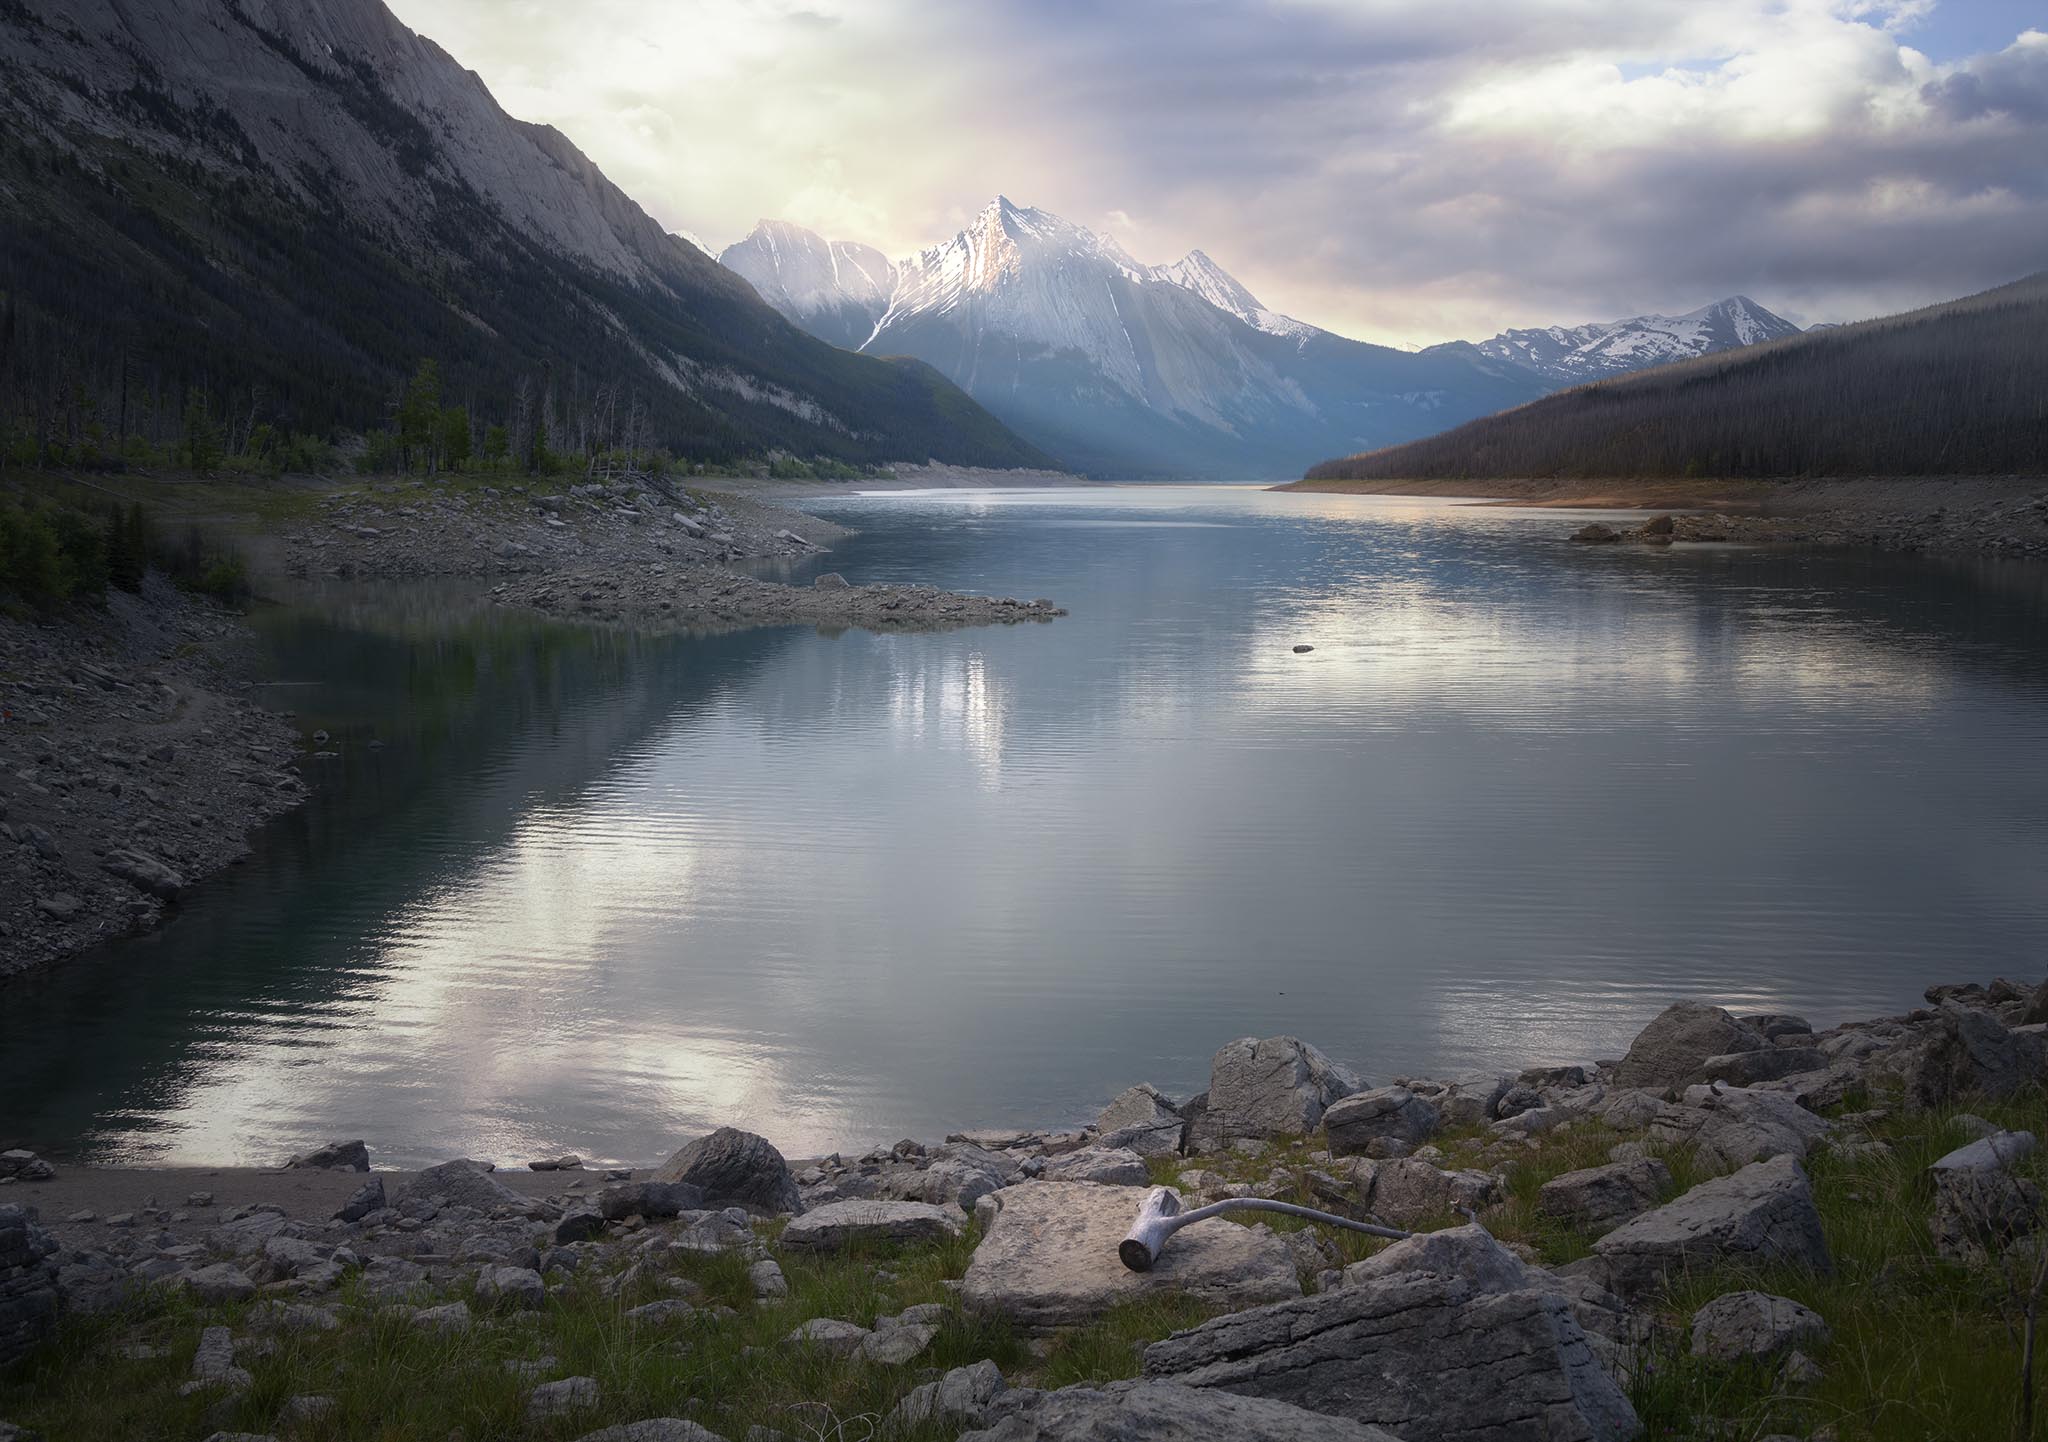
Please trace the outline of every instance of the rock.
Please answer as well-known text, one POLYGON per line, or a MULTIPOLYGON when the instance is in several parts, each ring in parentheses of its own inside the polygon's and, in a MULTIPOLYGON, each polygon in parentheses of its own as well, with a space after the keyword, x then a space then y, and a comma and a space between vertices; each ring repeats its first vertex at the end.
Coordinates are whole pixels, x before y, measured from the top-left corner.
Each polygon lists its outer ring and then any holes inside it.
POLYGON ((76 917, 83 907, 83 902, 76 895, 66 892, 59 892, 37 899, 36 906, 38 911, 58 922, 68 921, 76 917))
POLYGON ((1591 523, 1573 532, 1569 538, 1571 541, 1584 544, 1606 544, 1618 542, 1621 538, 1618 532, 1601 523, 1591 523))
POLYGON ((1343 1269, 1345 1285, 1362 1285, 1392 1277, 1424 1273, 1457 1279, 1467 1284, 1475 1293, 1499 1293, 1530 1289, 1538 1285, 1531 1268, 1477 1223, 1421 1234, 1393 1243, 1372 1256, 1343 1269))
POLYGON ((1369 1187, 1362 1165, 1354 1174, 1359 1177, 1360 1189, 1367 1192, 1370 1213, 1389 1223, 1404 1227, 1433 1218, 1456 1216, 1491 1205, 1500 1195, 1499 1181, 1488 1173, 1469 1170, 1444 1170, 1418 1158, 1397 1158, 1372 1164, 1369 1187))
POLYGON ((1199 1127, 1209 1145, 1226 1145, 1238 1138, 1266 1140, 1312 1134, 1331 1104, 1362 1089, 1362 1081, 1309 1044, 1288 1035, 1263 1039, 1242 1038, 1226 1043, 1215 1055, 1199 1127))
POLYGON ((597 1212, 582 1210, 568 1213, 555 1225, 554 1238, 558 1244, 565 1245, 591 1240, 603 1234, 606 1220, 597 1212))
POLYGON ((1729 1293, 1713 1299, 1694 1314, 1690 1345, 1693 1355, 1724 1363, 1772 1359, 1797 1347, 1828 1343, 1831 1334, 1821 1316, 1793 1300, 1752 1290, 1729 1293))
POLYGON ((905 1200, 916 1200, 938 1205, 953 1205, 970 1212, 981 1197, 1013 1182, 1019 1175, 1019 1164, 1006 1156, 971 1143, 951 1142, 930 1151, 923 1169, 909 1169, 881 1180, 883 1194, 905 1200))
POLYGON ((860 1351, 871 1334, 869 1330, 847 1321, 830 1318, 814 1318, 800 1325, 784 1338, 785 1345, 816 1348, 834 1356, 849 1357, 860 1351))
POLYGON ((989 1402, 1005 1390, 1005 1383, 994 1361, 982 1360, 970 1366, 950 1369, 938 1381, 921 1384, 904 1397, 889 1415, 887 1425, 891 1431, 904 1431, 930 1423, 957 1428, 981 1425, 989 1402))
POLYGON ((373 1256, 366 1263, 358 1283, 358 1289, 367 1296, 385 1300, 400 1299, 427 1280, 426 1268, 408 1259, 392 1256, 373 1256))
POLYGON ((370 1166, 366 1143, 361 1140, 331 1142, 316 1150, 290 1159, 283 1164, 286 1169, 342 1170, 368 1173, 370 1166))
POLYGON ((292 1423, 315 1422, 330 1415, 338 1405, 334 1397, 314 1394, 298 1394, 287 1399, 279 1411, 279 1420, 292 1423))
POLYGON ((828 572, 815 577, 813 584, 814 588, 821 590, 847 589, 849 584, 841 574, 834 572, 828 572))
POLYGON ((459 1300, 446 1304, 418 1309, 413 1312, 411 1319, 414 1326, 426 1330, 454 1333, 467 1331, 472 1324, 472 1315, 467 1305, 459 1300))
POLYGON ((1186 1124, 1176 1104, 1158 1089, 1147 1084, 1138 1084, 1119 1094, 1099 1114, 1096 1123, 1098 1132, 1106 1136, 1113 1133, 1120 1134, 1120 1144, 1145 1157, 1174 1154, 1181 1150, 1186 1124))
POLYGON ((535 1419, 544 1419, 584 1410, 597 1406, 601 1396, 598 1384, 593 1378, 578 1376, 545 1383, 535 1388, 528 1398, 528 1415, 535 1419))
POLYGON ((2042 1060, 2037 1047, 2030 1047, 1992 1012, 1968 1006, 1952 998, 1940 1003, 1940 1030, 1908 1080, 1909 1100, 1920 1106, 1938 1106, 1962 1095, 2010 1096, 2040 1077, 2042 1060))
POLYGON ((1112 1383, 1100 1389, 1077 1386, 1034 1397, 1030 1406, 1013 1410, 993 1428, 961 1434, 958 1442, 1401 1442, 1385 1429, 1309 1412, 1284 1403, 1217 1393, 1166 1381, 1140 1380, 1112 1383))
POLYGON ((1930 1165, 1929 1170, 1939 1176, 1944 1173, 1981 1172, 2008 1169, 2032 1153, 2037 1143, 2033 1132, 2023 1131, 1995 1131, 1948 1153, 1930 1165))
POLYGON ((30 1210, 18 1205, 0 1204, 0 1369, 21 1356, 43 1338, 53 1325, 60 1306, 59 1244, 35 1220, 30 1210))
POLYGON ((624 1315, 629 1322, 637 1326, 661 1326, 689 1320, 697 1314, 698 1308, 689 1301, 681 1299, 662 1299, 628 1309, 624 1315))
POLYGON ((1332 1153, 1339 1155, 1362 1154, 1374 1139, 1394 1139, 1414 1146, 1426 1141, 1438 1130, 1439 1118, 1436 1109, 1404 1087, 1395 1086, 1355 1093, 1334 1103, 1324 1112, 1323 1121, 1332 1153))
POLYGON ((576 1442, 727 1442, 723 1437, 691 1421, 673 1418, 654 1418, 609 1427, 585 1435, 576 1442))
POLYGON ((1626 1295, 1646 1290, 1673 1273, 1727 1266, 1793 1266, 1829 1274, 1833 1264, 1804 1170, 1794 1158, 1782 1155, 1746 1166, 1736 1173, 1699 1184, 1675 1200, 1635 1218, 1595 1242, 1594 1251, 1604 1264, 1610 1287, 1626 1295))
POLYGON ((180 1273, 174 1279, 201 1301, 211 1304, 246 1301, 255 1295, 256 1285, 248 1275, 232 1263, 223 1262, 180 1273))
POLYGON ((1315 648, 1312 644, 1299 643, 1292 646, 1292 650, 1294 654, 1305 654, 1313 652, 1315 648))
POLYGON ((635 1215, 651 1219, 672 1218, 684 1211, 702 1208, 706 1199, 702 1187, 682 1182, 636 1181, 605 1186, 598 1196, 598 1211, 605 1220, 620 1220, 635 1215))
POLYGON ((423 1170, 398 1192, 393 1204, 402 1209, 410 1202, 430 1202, 439 1206, 465 1206, 487 1214, 500 1209, 510 1209, 524 1213, 529 1207, 528 1200, 496 1180, 484 1163, 468 1159, 456 1159, 423 1170))
POLYGON ((1643 523, 1639 529, 1645 536, 1671 536, 1674 530, 1673 517, 1667 514, 1660 514, 1643 523))
POLYGON ((231 1329, 225 1326, 208 1326, 203 1329, 192 1365, 192 1382, 198 1387, 224 1387, 237 1391, 246 1390, 252 1383, 251 1373, 234 1365, 234 1346, 231 1329))
POLYGON ((1412 1272, 1218 1318, 1145 1348, 1144 1375, 1274 1400, 1436 1442, 1628 1442, 1641 1428, 1626 1396, 1604 1369, 1562 1295, 1529 1289, 1483 1294, 1456 1277, 1412 1272))
POLYGON ((1828 1135, 1830 1124, 1799 1105, 1794 1098, 1782 1092, 1735 1088, 1719 1085, 1687 1088, 1686 1103, 1706 1114, 1692 1134, 1693 1146, 1708 1163, 1734 1167, 1780 1155, 1803 1159, 1828 1135))
POLYGON ((1443 1090, 1428 1098, 1436 1108, 1444 1126, 1453 1128, 1478 1125, 1497 1119, 1498 1102, 1512 1087, 1513 1079, 1503 1075, 1480 1075, 1453 1080, 1446 1084, 1443 1090))
POLYGON ((1644 1158, 1566 1172, 1542 1184, 1538 1193, 1538 1211, 1590 1232, 1604 1232, 1651 1208, 1674 1183, 1669 1169, 1660 1159, 1644 1158))
POLYGON ((749 1279, 756 1302, 776 1301, 788 1297, 790 1290, 787 1280, 778 1263, 771 1259, 765 1259, 751 1264, 749 1268, 749 1279))
POLYGON ((1145 1186, 1151 1178, 1145 1160, 1135 1151, 1127 1148, 1089 1147, 1049 1160, 1041 1174, 1042 1178, 1050 1181, 1085 1182, 1116 1186, 1145 1186))
POLYGON ((529 1171, 544 1172, 581 1169, 582 1164, 581 1158, 573 1154, 565 1154, 559 1157, 532 1160, 527 1163, 529 1171))
POLYGON ((962 1233, 964 1219, 958 1209, 917 1202, 850 1200, 819 1205, 790 1222, 781 1235, 780 1246, 795 1251, 830 1252, 857 1243, 907 1243, 954 1239, 962 1233))
POLYGON ((373 1177, 353 1192, 343 1206, 334 1213, 334 1219, 350 1223, 358 1222, 371 1213, 383 1209, 386 1205, 386 1194, 383 1178, 373 1177))
POLYGON ((537 1309, 544 1304, 546 1297, 545 1284, 538 1271, 529 1268, 510 1266, 487 1266, 479 1272, 475 1288, 475 1296, 483 1306, 525 1309, 537 1309))
POLYGON ((860 1352, 864 1359, 881 1365, 898 1366, 906 1364, 924 1353, 938 1333, 937 1326, 925 1324, 907 1324, 872 1332, 861 1341, 860 1352))
POLYGON ((1708 1058, 1761 1049, 1768 1044, 1761 1033, 1739 1022, 1724 1009, 1692 1001, 1674 1002, 1638 1034, 1625 1057, 1614 1070, 1615 1085, 1663 1092, 1691 1081, 1708 1058))
POLYGON ((291 1332, 330 1331, 338 1330, 340 1323, 335 1313, 325 1308, 298 1303, 272 1301, 260 1305, 249 1315, 252 1325, 266 1329, 291 1332))
POLYGON ((1743 1087, 1825 1069, 1829 1063, 1825 1054, 1812 1047, 1788 1046, 1767 1046, 1753 1050, 1726 1054, 1707 1058, 1689 1080, 1696 1083, 1710 1083, 1717 1080, 1743 1087))
POLYGON ((772 1213, 803 1212, 804 1202, 783 1156, 773 1145, 755 1134, 724 1127, 678 1150, 656 1173, 654 1181, 685 1182, 701 1188, 709 1205, 750 1204, 772 1213))
POLYGON ((1769 1042, 1775 1044, 1784 1036, 1811 1036, 1813 1028, 1805 1018, 1789 1014, 1766 1013, 1749 1015, 1736 1018, 1740 1023, 1758 1032, 1769 1042))
POLYGON ((1973 1260, 2000 1253, 2041 1227, 2044 1201, 2035 1183, 2012 1173, 2012 1168, 2035 1150, 2035 1137, 2028 1131, 1994 1133, 1948 1153, 1928 1168, 1936 1196, 1929 1229, 1938 1254, 1957 1260, 1973 1260))
POLYGON ((992 1213, 962 1283, 961 1300, 969 1310, 1009 1317, 1027 1331, 1041 1331, 1090 1320, 1115 1303, 1165 1291, 1184 1292, 1218 1305, 1245 1306, 1301 1294, 1291 1249, 1273 1233, 1214 1218, 1178 1230, 1152 1270, 1141 1274, 1124 1268, 1116 1253, 1146 1192, 1140 1189, 1028 1180, 993 1194, 980 1204, 992 1213))
POLYGON ((2036 1025, 2048 1023, 2048 981, 2044 981, 2030 995, 2018 1019, 2019 1025, 2036 1025))
POLYGON ((176 901, 186 886, 181 875, 158 859, 140 851, 128 849, 116 849, 108 852, 102 861, 102 869, 119 879, 127 881, 137 889, 166 902, 176 901))

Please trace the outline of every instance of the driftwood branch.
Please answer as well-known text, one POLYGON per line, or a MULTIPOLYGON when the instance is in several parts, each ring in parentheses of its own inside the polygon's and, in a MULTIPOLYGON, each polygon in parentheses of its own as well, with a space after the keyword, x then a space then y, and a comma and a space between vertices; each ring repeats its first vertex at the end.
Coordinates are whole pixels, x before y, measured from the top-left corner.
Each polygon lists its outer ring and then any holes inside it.
POLYGON ((1144 1273, 1153 1266, 1173 1233, 1185 1226, 1229 1212, 1259 1210, 1295 1216, 1397 1241, 1412 1236, 1410 1232, 1363 1222, 1295 1204, 1253 1197, 1230 1198, 1190 1211, 1183 1211, 1180 1197, 1169 1188, 1156 1187, 1145 1197, 1129 1232, 1119 1246, 1119 1257, 1128 1269, 1144 1273))

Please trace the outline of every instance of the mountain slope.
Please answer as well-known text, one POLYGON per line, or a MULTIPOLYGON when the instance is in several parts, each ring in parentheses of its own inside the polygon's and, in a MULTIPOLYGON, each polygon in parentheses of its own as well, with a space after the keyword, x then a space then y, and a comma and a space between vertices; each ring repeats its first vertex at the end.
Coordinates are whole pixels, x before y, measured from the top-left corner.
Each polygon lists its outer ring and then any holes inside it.
POLYGON ((720 263, 747 279, 768 303, 816 336, 848 349, 858 350, 872 333, 876 322, 887 309, 898 279, 895 265, 874 248, 849 242, 827 242, 813 232, 783 222, 762 220, 749 236, 718 254, 720 263))
POLYGON ((446 393, 512 428, 592 446, 626 440, 625 428, 698 460, 780 448, 856 461, 935 458, 990 465, 1040 464, 1044 458, 926 367, 854 357, 800 332, 694 244, 665 232, 558 132, 507 117, 477 77, 396 20, 378 0, 10 0, 0 6, 0 289, 6 293, 8 343, 0 358, 0 416, 45 442, 53 426, 159 436, 196 390, 218 414, 317 432, 379 423, 399 382, 421 356, 439 360, 446 393))
POLYGON ((1650 366, 1753 345, 1800 333, 1798 327, 1740 295, 1673 317, 1650 315, 1578 326, 1508 330, 1473 347, 1486 356, 1525 367, 1559 384, 1572 385, 1650 366))
MULTIPOLYGON (((998 198, 957 235, 896 264, 894 289, 862 347, 869 354, 912 356, 933 365, 1033 442, 1082 470, 1113 476, 1194 475, 1249 479, 1292 473, 1332 445, 1367 445, 1422 435, 1542 393, 1540 377, 1469 350, 1424 356, 1350 341, 1272 313, 1201 251, 1169 267, 1144 266, 1112 242, 1051 214, 998 198)), ((759 231, 724 257, 799 322, 843 335, 842 307, 817 290, 833 247, 817 236, 780 226, 770 238, 759 231)), ((845 307, 873 314, 872 294, 841 292, 845 307)))
POLYGON ((2048 473, 2048 271, 1991 291, 1894 317, 1841 326, 1585 385, 1421 441, 1319 464, 1308 471, 1309 480, 1387 480, 1517 478, 1884 476, 2048 473))

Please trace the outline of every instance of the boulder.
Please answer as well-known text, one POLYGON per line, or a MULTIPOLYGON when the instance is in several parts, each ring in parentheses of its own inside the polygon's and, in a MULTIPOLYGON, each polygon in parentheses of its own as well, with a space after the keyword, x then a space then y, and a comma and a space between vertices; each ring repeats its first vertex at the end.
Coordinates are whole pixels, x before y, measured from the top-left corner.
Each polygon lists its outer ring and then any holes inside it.
POLYGON ((528 1416, 536 1420, 551 1418, 597 1407, 601 1399, 601 1391, 596 1379, 585 1376, 577 1376, 544 1383, 535 1388, 528 1398, 528 1416))
POLYGON ((1325 1111, 1333 1103, 1362 1089, 1361 1079, 1297 1037, 1281 1036, 1263 1039, 1241 1038, 1223 1045, 1212 1059, 1211 1080, 1199 1124, 1204 1142, 1214 1148, 1240 1138, 1265 1140, 1309 1135, 1320 1125, 1325 1111))
POLYGON ((936 1325, 911 1323, 873 1331, 860 1343, 860 1355, 867 1361, 887 1366, 902 1366, 922 1355, 937 1335, 938 1329, 936 1325))
POLYGON ((1542 1184, 1538 1193, 1538 1212, 1588 1231, 1605 1232, 1654 1206, 1674 1182, 1668 1168, 1661 1160, 1646 1157, 1566 1172, 1542 1184))
POLYGON ((1783 1092, 1736 1088, 1718 1084, 1688 1088, 1684 1095, 1685 1105, 1704 1114, 1690 1135, 1699 1156, 1711 1164, 1733 1167, 1782 1155, 1803 1159, 1830 1133, 1830 1123, 1800 1106, 1795 1098, 1783 1092))
POLYGON ((348 1141, 333 1141, 318 1149, 289 1159, 284 1164, 285 1169, 306 1169, 369 1172, 370 1164, 366 1143, 361 1139, 348 1141))
POLYGON ((1323 1118, 1331 1152, 1338 1155, 1362 1154, 1375 1139, 1391 1139, 1414 1147, 1429 1139, 1438 1130, 1439 1118, 1436 1108, 1404 1087, 1396 1086, 1354 1093, 1326 1108, 1323 1118))
POLYGON ((403 1208, 409 1203, 427 1203, 436 1206, 464 1206, 486 1214, 504 1208, 524 1212, 529 1208, 529 1200, 494 1179, 489 1165, 470 1159, 457 1159, 422 1170, 398 1192, 393 1205, 403 1208))
POLYGON ((1624 1059, 1614 1068, 1613 1082, 1620 1087, 1637 1087, 1660 1092, 1691 1082, 1707 1059, 1764 1048, 1768 1043, 1761 1033, 1743 1024, 1722 1008, 1691 1001, 1680 1001, 1668 1007, 1637 1035, 1624 1059))
POLYGON ((972 1365, 949 1370, 939 1380, 918 1385, 897 1404, 887 1420, 891 1431, 904 1431, 931 1423, 955 1428, 981 1425, 989 1402, 1005 1390, 1005 1383, 994 1361, 982 1360, 972 1365))
POLYGON ((579 1438, 576 1442, 726 1442, 725 1438, 692 1421, 674 1418, 653 1418, 607 1427, 579 1438))
POLYGON ((1829 1328, 1818 1314, 1793 1300, 1749 1289, 1719 1296, 1695 1312, 1691 1336, 1692 1355, 1724 1363, 1773 1359, 1795 1348, 1826 1344, 1830 1339, 1829 1328))
POLYGON ((242 1269, 227 1261, 178 1273, 173 1280, 202 1302, 215 1304, 245 1301, 255 1295, 257 1285, 242 1269))
POLYGON ((1726 1082, 1732 1085, 1746 1087, 1799 1074, 1823 1070, 1830 1064, 1827 1056, 1816 1048, 1808 1046, 1768 1046, 1752 1050, 1732 1053, 1707 1058, 1689 1080, 1696 1083, 1726 1082))
POLYGON ((970 1310, 1008 1317, 1025 1330, 1042 1332, 1091 1320, 1113 1304, 1162 1292, 1184 1292, 1219 1306, 1245 1307, 1301 1294, 1292 1252, 1282 1239, 1263 1228, 1244 1227, 1218 1217, 1178 1230, 1151 1271, 1130 1272, 1118 1258, 1118 1246, 1130 1228, 1145 1190, 1028 1180, 986 1197, 980 1205, 991 1214, 962 1284, 961 1301, 970 1310))
POLYGON ((546 1297, 545 1285, 538 1271, 523 1267, 505 1266, 487 1266, 479 1272, 475 1286, 475 1297, 483 1306, 522 1309, 536 1309, 544 1304, 546 1297))
POLYGON ((31 1211, 18 1205, 0 1204, 0 1369, 26 1352, 51 1329, 59 1309, 59 1243, 39 1226, 31 1211))
POLYGON ((1410 1272, 1217 1318, 1145 1349, 1144 1375, 1278 1401, 1434 1442, 1628 1442, 1641 1427, 1624 1393, 1603 1368, 1561 1294, 1530 1289, 1482 1294, 1457 1277, 1410 1272))
POLYGON ((2043 1198, 2036 1184, 2011 1170, 2034 1150, 2035 1138, 2031 1132, 1996 1132, 1946 1154, 1928 1168, 1934 1187, 1934 1207, 1929 1229, 1938 1254, 1958 1260, 1972 1260, 2001 1253, 2015 1241, 2038 1230, 2043 1221, 2043 1198))
POLYGON ((1959 1097, 1977 1095, 2005 1098, 2040 1078, 2042 1057, 2034 1038, 2013 1031, 1994 1013, 1950 998, 1941 1002, 1938 1032, 1917 1055, 1915 1065, 1907 1078, 1909 1102, 1922 1106, 1938 1106, 1959 1097))
POLYGON ((781 1234, 780 1245, 794 1251, 831 1252, 859 1243, 904 1243, 949 1240, 962 1234, 964 1219, 958 1208, 903 1201, 846 1200, 817 1206, 790 1222, 781 1234))
POLYGON ((1476 1293, 1496 1293, 1529 1289, 1538 1285, 1534 1270, 1477 1224, 1419 1234, 1393 1243, 1377 1253, 1344 1269, 1344 1285, 1361 1285, 1397 1276, 1425 1273, 1462 1280, 1476 1293))
POLYGON ((688 1183, 648 1181, 634 1181, 605 1186, 598 1195, 598 1212, 604 1220, 621 1220, 634 1214, 649 1219, 671 1218, 686 1210, 697 1210, 705 1204, 703 1188, 688 1183))
POLYGON ((1014 1409, 993 1428, 962 1434, 958 1442, 1401 1442, 1385 1429, 1307 1411, 1284 1403, 1218 1393, 1165 1381, 1140 1380, 1112 1383, 1102 1388, 1076 1386, 1034 1396, 1029 1406, 1014 1409))
MULTIPOLYGON (((1451 1080, 1426 1098, 1436 1108, 1443 1126, 1453 1128, 1481 1125, 1496 1119, 1498 1102, 1515 1084, 1514 1079, 1504 1074, 1478 1074, 1451 1080)), ((1423 1094, 1414 1084, 1411 1089, 1423 1094)))
POLYGON ((1138 1084, 1119 1094, 1099 1113, 1096 1124, 1098 1132, 1104 1135, 1120 1134, 1119 1143, 1142 1156, 1171 1155, 1181 1150, 1186 1123, 1175 1103, 1158 1089, 1147 1084, 1138 1084))
POLYGON ((1617 531, 1601 523, 1590 523, 1573 532, 1569 538, 1571 541, 1584 544, 1609 544, 1618 542, 1621 538, 1617 531))
POLYGON ((1117 1186, 1144 1186, 1151 1180, 1145 1159, 1134 1150, 1120 1147, 1089 1147, 1048 1160, 1040 1176, 1047 1181, 1084 1182, 1117 1186))
POLYGON ((655 1174, 656 1181, 689 1183, 702 1189, 710 1206, 738 1203, 774 1213, 802 1213, 805 1204, 783 1156, 770 1142, 754 1134, 725 1126, 677 1151, 655 1174))
POLYGON ((358 1222, 371 1213, 383 1209, 386 1205, 386 1193, 383 1178, 373 1177, 354 1191, 343 1205, 334 1214, 334 1219, 349 1223, 358 1222))
POLYGON ((1774 1045, 1783 1037, 1810 1037, 1814 1029, 1805 1018, 1790 1014, 1766 1013, 1748 1015, 1737 1018, 1740 1023, 1753 1029, 1774 1045))
POLYGON ((1384 1221, 1403 1228, 1432 1218, 1458 1216, 1485 1208, 1501 1198, 1500 1181, 1489 1173, 1471 1170, 1444 1170, 1418 1158, 1398 1158, 1368 1164, 1359 1164, 1354 1171, 1359 1190, 1367 1195, 1370 1212, 1384 1221))
POLYGON ((1820 1273, 1832 1272, 1832 1261, 1805 1172, 1793 1157, 1782 1155, 1745 1166, 1735 1174, 1701 1183, 1673 1201, 1628 1221, 1593 1244, 1612 1289, 1627 1295, 1649 1289, 1673 1274, 1733 1265, 1804 1267, 1820 1273))
POLYGON ((952 1206, 971 1212, 979 1198, 1018 1179, 1019 1163, 1004 1154, 968 1142, 950 1142, 925 1152, 922 1166, 897 1169, 879 1179, 877 1190, 881 1196, 952 1206))
POLYGON ((850 1357, 859 1352, 872 1333, 854 1323, 835 1318, 814 1318, 803 1323, 784 1338, 784 1345, 814 1348, 838 1357, 850 1357))
POLYGON ((2018 1018, 2019 1025, 2035 1025, 2048 1023, 2048 981, 2043 981, 2040 986, 2031 992, 2018 1018))
POLYGON ((185 888, 185 881, 179 873, 157 858, 133 849, 113 849, 102 859, 102 868, 109 874, 128 883, 137 889, 166 902, 175 902, 185 888))

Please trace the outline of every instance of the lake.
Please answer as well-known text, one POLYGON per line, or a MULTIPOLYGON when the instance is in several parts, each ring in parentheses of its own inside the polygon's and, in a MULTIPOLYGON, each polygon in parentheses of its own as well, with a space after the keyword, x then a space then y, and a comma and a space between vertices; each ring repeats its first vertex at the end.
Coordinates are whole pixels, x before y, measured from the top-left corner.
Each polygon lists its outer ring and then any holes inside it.
POLYGON ((365 1136, 379 1164, 557 1154, 644 1164, 718 1123, 759 1129, 794 1157, 976 1127, 1075 1123, 1133 1081, 1194 1093, 1218 1044, 1240 1035, 1300 1034, 1381 1084, 1396 1075, 1613 1057, 1665 1002, 1686 995, 1828 1022, 1910 1008, 1931 981, 2041 976, 2048 953, 2048 567, 1856 553, 1572 546, 1559 540, 1586 515, 1218 487, 829 496, 813 508, 861 531, 810 569, 1060 601, 1072 614, 1051 624, 897 636, 781 627, 694 638, 591 631, 491 611, 451 588, 341 588, 260 612, 277 705, 334 734, 335 760, 306 762, 315 800, 260 834, 251 861, 196 891, 174 924, 1 991, 0 1129, 50 1155, 107 1162, 268 1163, 327 1138, 365 1136))

